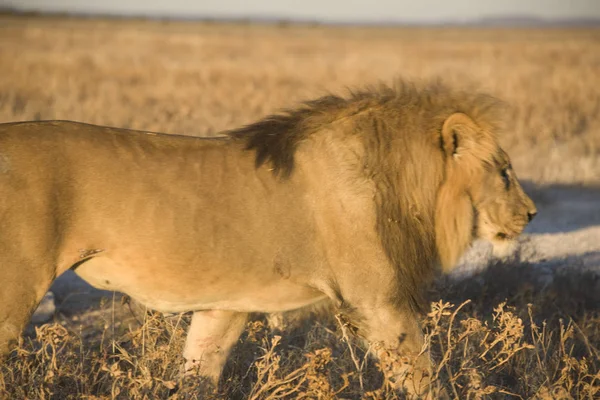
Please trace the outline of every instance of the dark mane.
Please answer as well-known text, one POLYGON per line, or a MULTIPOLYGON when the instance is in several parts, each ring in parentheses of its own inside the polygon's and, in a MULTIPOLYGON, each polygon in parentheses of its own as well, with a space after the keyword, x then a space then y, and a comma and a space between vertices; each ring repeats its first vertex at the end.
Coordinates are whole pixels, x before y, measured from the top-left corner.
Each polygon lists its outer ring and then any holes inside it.
POLYGON ((349 96, 327 95, 317 99, 301 103, 298 108, 282 110, 278 113, 270 115, 261 120, 238 129, 231 130, 224 133, 235 139, 244 141, 246 149, 256 151, 256 168, 269 163, 274 174, 285 178, 290 176, 294 168, 294 155, 299 143, 320 129, 342 118, 347 118, 368 110, 380 110, 380 113, 374 112, 373 117, 396 119, 400 116, 411 114, 427 114, 432 129, 439 130, 445 117, 454 112, 462 112, 470 116, 475 120, 489 125, 494 131, 498 126, 498 108, 502 103, 489 95, 454 90, 438 81, 420 84, 397 80, 393 86, 384 85, 370 86, 360 90, 349 91, 349 96))

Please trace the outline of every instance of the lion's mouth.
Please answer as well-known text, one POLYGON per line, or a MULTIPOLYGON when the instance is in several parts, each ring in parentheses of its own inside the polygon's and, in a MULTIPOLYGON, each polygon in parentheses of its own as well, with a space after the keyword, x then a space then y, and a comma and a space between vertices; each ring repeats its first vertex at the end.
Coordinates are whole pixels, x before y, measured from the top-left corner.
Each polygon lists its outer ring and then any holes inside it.
POLYGON ((513 240, 514 238, 514 236, 512 235, 510 235, 504 232, 498 232, 496 235, 496 239, 503 240, 513 240))

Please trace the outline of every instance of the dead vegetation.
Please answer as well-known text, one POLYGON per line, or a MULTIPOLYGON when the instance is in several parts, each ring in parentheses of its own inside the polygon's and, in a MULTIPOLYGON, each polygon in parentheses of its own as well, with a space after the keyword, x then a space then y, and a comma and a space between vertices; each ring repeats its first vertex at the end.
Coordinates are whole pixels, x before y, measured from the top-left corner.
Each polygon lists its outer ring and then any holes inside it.
MULTIPOLYGON (((262 316, 257 315, 249 324, 233 353, 217 391, 196 377, 180 378, 181 350, 188 321, 186 316, 166 317, 148 312, 138 324, 126 305, 108 302, 98 308, 103 311, 92 319, 75 321, 67 315, 60 315, 54 323, 36 327, 35 335, 28 335, 6 364, 0 367, 0 398, 119 399, 194 399, 279 399, 288 398, 333 399, 340 398, 393 399, 398 397, 383 373, 395 362, 411 363, 393 353, 376 363, 352 339, 345 341, 343 330, 333 317, 320 315, 302 319, 292 315, 286 317, 282 326, 272 328, 262 316)), ((424 320, 427 342, 436 362, 432 373, 439 381, 434 390, 444 389, 455 399, 596 399, 600 393, 600 277, 591 273, 563 273, 549 284, 538 282, 530 265, 495 264, 479 275, 459 282, 439 282, 430 295, 432 302, 431 312, 424 320)))
MULTIPOLYGON (((510 103, 513 128, 502 138, 521 177, 538 182, 600 183, 600 29, 444 29, 277 26, 64 19, 2 16, 0 26, 0 120, 65 119, 139 129, 207 136, 251 121, 298 100, 380 80, 389 81, 398 74, 415 80, 441 76, 449 83, 488 91, 510 103)), ((392 355, 375 364, 344 332, 334 317, 314 316, 305 321, 286 316, 282 325, 270 325, 262 315, 253 319, 232 354, 218 390, 194 378, 178 378, 187 316, 168 318, 152 313, 132 317, 128 306, 110 300, 91 311, 75 314, 60 311, 54 323, 35 327, 0 370, 0 398, 61 399, 171 399, 396 398, 383 373, 394 362, 411 362, 392 355)), ((424 323, 439 385, 457 399, 592 399, 600 397, 600 280, 594 273, 564 272, 549 283, 536 281, 535 269, 525 265, 493 265, 481 274, 459 282, 440 282, 431 293, 432 308, 424 323)))

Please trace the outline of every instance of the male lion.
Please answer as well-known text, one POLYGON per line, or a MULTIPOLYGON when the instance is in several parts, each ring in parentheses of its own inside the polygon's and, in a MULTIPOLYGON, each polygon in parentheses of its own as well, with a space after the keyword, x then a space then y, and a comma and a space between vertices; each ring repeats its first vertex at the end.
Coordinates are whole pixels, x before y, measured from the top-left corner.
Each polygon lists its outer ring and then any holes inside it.
MULTIPOLYGON (((353 93, 348 99, 329 95, 216 138, 208 139, 141 132, 62 121, 12 123, 0 125, 0 176, 2 231, 0 238, 0 354, 6 352, 55 278, 70 268, 95 287, 124 292, 150 308, 164 312, 194 312, 184 352, 187 368, 198 367, 201 373, 217 380, 230 349, 244 328, 248 313, 293 310, 328 298, 367 341, 379 343, 378 349, 417 354, 422 350, 423 336, 416 316, 424 307, 422 290, 439 266, 448 271, 476 236, 503 243, 518 236, 537 211, 523 191, 506 154, 496 142, 496 101, 488 96, 453 91, 439 84, 416 86, 400 82, 393 88, 383 86, 353 93)), ((413 378, 402 385, 410 392, 419 393, 426 385, 427 354, 419 357, 413 378)), ((399 382, 405 371, 394 371, 399 382)))

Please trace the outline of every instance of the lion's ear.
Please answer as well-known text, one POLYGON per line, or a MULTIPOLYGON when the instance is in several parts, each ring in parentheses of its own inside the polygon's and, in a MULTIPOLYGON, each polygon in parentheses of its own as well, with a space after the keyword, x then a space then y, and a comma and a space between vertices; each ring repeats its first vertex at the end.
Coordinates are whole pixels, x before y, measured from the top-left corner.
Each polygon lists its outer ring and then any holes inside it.
POLYGON ((445 121, 442 128, 442 146, 444 151, 447 156, 456 156, 461 154, 461 152, 470 150, 476 145, 480 129, 479 127, 470 117, 463 113, 458 113, 451 114, 445 121))

